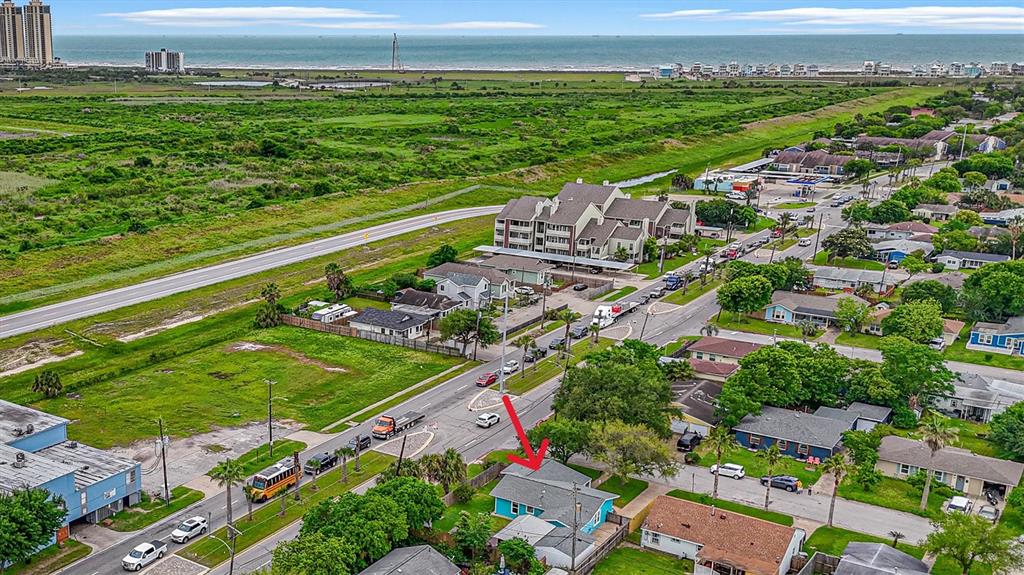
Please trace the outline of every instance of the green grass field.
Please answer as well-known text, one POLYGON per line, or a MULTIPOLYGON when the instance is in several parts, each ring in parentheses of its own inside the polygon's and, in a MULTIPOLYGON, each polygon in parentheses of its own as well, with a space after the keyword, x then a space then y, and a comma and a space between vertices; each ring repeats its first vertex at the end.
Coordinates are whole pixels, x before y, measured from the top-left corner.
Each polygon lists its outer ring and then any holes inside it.
MULTIPOLYGON (((495 479, 477 490, 469 501, 451 506, 446 508, 441 518, 433 523, 433 529, 443 532, 450 532, 455 526, 462 510, 471 514, 482 513, 489 515, 493 513, 495 509, 494 498, 488 494, 497 484, 500 479, 495 479)), ((511 521, 497 516, 490 516, 492 533, 499 531, 511 521)))
POLYGON ((962 337, 944 350, 944 357, 948 360, 985 365, 1020 371, 1024 371, 1024 358, 980 351, 970 350, 966 349, 966 338, 962 337))
POLYGON ((835 343, 838 345, 844 345, 869 349, 880 349, 881 337, 865 333, 855 333, 844 331, 837 336, 835 343))
MULTIPOLYGON (((715 320, 715 324, 722 330, 730 330, 793 338, 803 338, 799 327, 792 325, 771 322, 747 316, 734 317, 730 312, 723 312, 721 318, 715 320)), ((814 339, 822 334, 821 329, 807 339, 814 339)))
MULTIPOLYGON (((759 478, 769 474, 763 459, 747 449, 736 449, 723 456, 723 463, 735 463, 744 466, 747 477, 759 478)), ((808 470, 806 464, 789 457, 783 457, 779 465, 773 472, 777 475, 791 475, 800 479, 805 487, 812 485, 820 478, 821 472, 816 466, 808 470)), ((708 468, 715 463, 714 455, 709 453, 702 447, 698 447, 698 452, 701 456, 700 465, 708 468)), ((720 481, 727 481, 732 479, 720 478, 720 481)))
POLYGON ((613 476, 596 487, 601 490, 619 495, 619 497, 614 501, 614 505, 621 509, 642 493, 648 488, 648 482, 634 478, 627 478, 624 482, 618 478, 613 476))
POLYGON ((794 201, 792 202, 785 202, 777 204, 771 207, 780 210, 788 210, 801 209, 814 206, 817 204, 814 202, 804 202, 794 201))
POLYGON ((745 505, 722 499, 714 500, 709 495, 698 493, 694 493, 678 489, 670 491, 667 495, 681 499, 691 501, 705 505, 710 505, 714 504, 718 508, 788 526, 793 526, 793 517, 788 515, 771 511, 766 511, 762 508, 745 505))
POLYGON ((297 451, 302 452, 307 446, 304 442, 284 439, 273 441, 274 453, 272 457, 267 446, 261 445, 238 457, 237 461, 242 467, 245 476, 252 475, 272 465, 281 459, 290 455, 297 451))
POLYGON ((945 498, 933 489, 929 494, 928 502, 925 511, 920 511, 921 491, 905 481, 888 477, 883 477, 880 482, 870 491, 866 491, 849 481, 845 481, 839 487, 839 496, 848 499, 928 517, 938 517, 942 512, 942 508, 945 498))
POLYGON ((624 286, 624 287, 614 291, 600 298, 601 301, 616 301, 621 298, 634 292, 638 289, 634 286, 624 286))
POLYGON ((693 572, 693 561, 677 559, 669 555, 627 547, 619 547, 613 551, 595 566, 592 575, 675 575, 693 572))
POLYGON ((163 499, 151 497, 144 493, 142 502, 138 505, 127 508, 111 516, 109 528, 115 531, 127 532, 139 530, 188 507, 204 498, 203 492, 182 486, 178 486, 171 490, 171 500, 169 504, 165 504, 163 499))
POLYGON ((37 552, 26 562, 21 562, 8 566, 4 572, 5 575, 48 575, 56 572, 76 561, 89 555, 92 551, 92 547, 73 539, 68 539, 64 544, 63 548, 53 545, 37 552))
MULTIPOLYGON (((804 548, 808 555, 813 555, 814 551, 840 557, 849 542, 858 542, 881 543, 892 545, 892 539, 885 539, 862 533, 835 527, 822 526, 817 528, 807 540, 804 548)), ((919 559, 924 556, 924 551, 919 547, 904 543, 899 543, 897 548, 919 559)))

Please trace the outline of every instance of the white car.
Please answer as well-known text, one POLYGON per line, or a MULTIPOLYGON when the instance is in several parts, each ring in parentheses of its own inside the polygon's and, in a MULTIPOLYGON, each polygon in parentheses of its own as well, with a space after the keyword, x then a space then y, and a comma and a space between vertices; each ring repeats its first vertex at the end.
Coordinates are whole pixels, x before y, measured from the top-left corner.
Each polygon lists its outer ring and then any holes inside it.
POLYGON ((748 198, 745 194, 737 192, 731 192, 726 194, 726 199, 739 200, 745 200, 748 198))
POLYGON ((946 513, 958 512, 968 514, 970 513, 973 507, 973 502, 967 498, 962 496, 954 496, 946 504, 946 513))
POLYGON ((977 515, 986 519, 994 523, 998 520, 999 513, 998 509, 993 506, 989 505, 985 505, 978 509, 977 515))
POLYGON ((206 518, 199 516, 194 516, 184 521, 176 527, 170 536, 173 541, 182 544, 197 536, 205 533, 207 529, 207 522, 206 518))
POLYGON ((745 468, 741 465, 730 463, 725 463, 720 468, 717 464, 711 466, 710 471, 713 474, 717 473, 721 476, 731 477, 738 480, 743 478, 745 475, 745 468))
POLYGON ((500 416, 494 413, 484 413, 479 416, 476 420, 476 425, 482 428, 489 428, 496 424, 500 422, 500 416))
POLYGON ((946 345, 945 339, 942 337, 937 337, 929 340, 928 345, 931 349, 938 351, 942 351, 945 349, 946 345))
POLYGON ((810 238, 802 238, 798 241, 798 245, 802 247, 810 246, 812 242, 810 238))
POLYGON ((510 374, 516 372, 519 368, 519 362, 516 360, 508 360, 502 368, 502 372, 506 374, 510 374))
POLYGON ((525 295, 534 295, 535 292, 533 288, 528 286, 522 286, 515 288, 515 293, 525 295))

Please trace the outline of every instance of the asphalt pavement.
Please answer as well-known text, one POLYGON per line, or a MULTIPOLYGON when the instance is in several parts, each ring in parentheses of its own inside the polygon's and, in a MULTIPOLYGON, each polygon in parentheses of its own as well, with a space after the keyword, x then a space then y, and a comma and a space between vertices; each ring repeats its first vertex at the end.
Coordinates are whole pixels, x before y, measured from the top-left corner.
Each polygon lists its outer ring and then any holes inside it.
POLYGON ((458 209, 416 216, 294 246, 270 250, 236 260, 183 272, 131 285, 0 317, 0 339, 33 331, 73 320, 199 288, 351 248, 414 231, 460 220, 498 213, 503 206, 484 206, 458 209))

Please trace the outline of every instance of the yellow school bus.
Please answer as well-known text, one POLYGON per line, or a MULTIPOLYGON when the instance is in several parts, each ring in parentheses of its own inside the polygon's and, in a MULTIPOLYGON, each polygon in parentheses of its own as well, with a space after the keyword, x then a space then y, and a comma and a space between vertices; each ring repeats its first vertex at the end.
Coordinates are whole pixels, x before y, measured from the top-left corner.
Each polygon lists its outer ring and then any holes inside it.
POLYGON ((249 480, 250 492, 253 502, 265 501, 296 483, 298 476, 301 472, 301 466, 296 466, 291 459, 277 463, 273 466, 258 473, 249 480))

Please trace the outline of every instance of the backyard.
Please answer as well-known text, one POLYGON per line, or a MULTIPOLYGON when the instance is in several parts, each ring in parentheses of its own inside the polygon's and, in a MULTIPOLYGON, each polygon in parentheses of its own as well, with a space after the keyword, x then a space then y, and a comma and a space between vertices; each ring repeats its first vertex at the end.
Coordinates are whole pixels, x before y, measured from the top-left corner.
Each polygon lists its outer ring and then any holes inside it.
POLYGON ((500 478, 496 478, 475 491, 470 500, 446 507, 441 519, 432 523, 433 530, 449 533, 455 526, 461 512, 465 511, 471 514, 482 513, 490 515, 492 533, 496 533, 509 523, 508 519, 492 515, 495 509, 494 498, 488 494, 497 484, 500 478))
POLYGON ((828 259, 828 250, 822 250, 817 253, 814 258, 813 263, 820 266, 829 266, 843 268, 880 271, 886 268, 883 263, 871 260, 866 260, 848 257, 828 259))
POLYGON ((693 561, 677 559, 671 556, 651 551, 647 551, 624 546, 620 546, 599 562, 592 573, 594 575, 664 575, 688 573, 693 573, 693 561))

